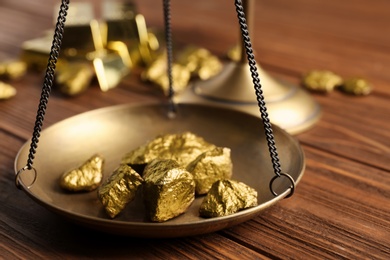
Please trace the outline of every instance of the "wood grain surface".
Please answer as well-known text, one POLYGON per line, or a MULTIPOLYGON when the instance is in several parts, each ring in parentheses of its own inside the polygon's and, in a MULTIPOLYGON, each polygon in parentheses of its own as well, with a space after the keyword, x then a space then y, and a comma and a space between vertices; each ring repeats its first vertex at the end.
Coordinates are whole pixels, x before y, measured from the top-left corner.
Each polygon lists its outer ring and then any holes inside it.
MULTIPOLYGON (((361 97, 350 96, 337 91, 324 95, 312 93, 312 97, 322 106, 322 117, 314 127, 296 136, 305 151, 306 171, 293 196, 263 211, 258 217, 239 225, 214 233, 192 237, 169 239, 140 239, 103 234, 76 225, 44 209, 15 187, 13 163, 18 150, 31 136, 43 78, 41 74, 32 72, 20 79, 10 82, 19 91, 14 98, 0 102, 0 259, 7 259, 386 259, 390 259, 390 28, 390 1, 384 0, 365 1, 309 0, 256 0, 252 37, 257 61, 272 75, 299 85, 302 74, 312 69, 329 69, 345 77, 362 76, 373 84, 375 90, 369 96, 361 97)), ((172 0, 172 17, 174 42, 179 46, 194 44, 207 48, 222 59, 228 50, 239 41, 237 21, 233 1, 215 0, 172 0)), ((61 1, 0 0, 0 61, 17 58, 23 42, 36 37, 53 28, 54 7, 61 1)), ((85 93, 73 98, 66 98, 54 90, 51 96, 44 127, 74 115, 97 108, 128 103, 139 103, 163 100, 159 92, 140 81, 136 72, 123 81, 120 86, 106 93, 101 92, 95 83, 85 93)), ((139 10, 146 18, 148 26, 159 30, 163 29, 161 0, 136 0, 139 10)), ((89 0, 96 5, 98 1, 89 0)))

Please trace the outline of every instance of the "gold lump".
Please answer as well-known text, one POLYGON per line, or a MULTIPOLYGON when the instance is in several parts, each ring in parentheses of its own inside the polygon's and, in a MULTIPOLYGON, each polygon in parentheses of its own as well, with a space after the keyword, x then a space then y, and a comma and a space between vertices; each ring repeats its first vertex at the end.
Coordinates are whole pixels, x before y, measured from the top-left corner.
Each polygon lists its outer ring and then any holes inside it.
POLYGON ((19 78, 25 74, 27 69, 27 65, 25 62, 18 60, 11 60, 4 62, 0 63, 0 78, 10 79, 14 79, 19 78))
MULTIPOLYGON (((176 93, 180 93, 187 88, 192 78, 198 78, 202 80, 206 80, 219 73, 222 69, 222 63, 216 56, 211 54, 207 49, 190 46, 180 51, 177 61, 172 64, 172 75, 174 84, 173 88, 176 93)), ((156 58, 153 63, 152 62, 143 73, 142 78, 144 81, 148 81, 160 87, 166 95, 169 93, 169 82, 167 74, 167 58, 165 53, 156 58)))
POLYGON ((343 83, 343 79, 338 75, 330 71, 324 70, 313 70, 304 75, 302 84, 308 89, 312 91, 326 93, 331 91, 342 84, 343 83))
MULTIPOLYGON (((143 80, 153 83, 161 88, 165 95, 168 95, 169 91, 169 79, 167 73, 167 58, 165 54, 159 56, 153 61, 149 67, 145 69, 141 76, 143 80)), ((173 63, 172 66, 172 70, 173 88, 175 92, 180 92, 187 88, 191 77, 191 73, 188 68, 181 64, 173 63)))
POLYGON ((209 218, 210 217, 217 217, 229 215, 238 212, 238 211, 246 208, 253 207, 257 205, 257 191, 243 183, 232 180, 219 180, 213 184, 210 190, 202 202, 199 210, 200 216, 209 218))
POLYGON ((130 166, 126 165, 120 165, 106 181, 102 184, 98 190, 98 197, 102 203, 108 215, 113 218, 119 214, 126 206, 130 202, 135 198, 138 188, 142 185, 143 181, 142 177, 134 170, 130 166))
POLYGON ((349 79, 346 79, 340 87, 340 91, 341 90, 346 93, 354 95, 367 95, 372 92, 372 88, 368 81, 364 80, 366 79, 358 78, 353 78, 349 79))
POLYGON ((154 222, 163 222, 173 218, 185 212, 187 208, 191 205, 195 198, 195 183, 191 174, 183 168, 181 168, 177 162, 173 160, 154 160, 146 166, 144 173, 145 184, 144 182, 143 192, 146 210, 149 219, 154 222))
POLYGON ((190 132, 186 132, 181 134, 171 134, 161 135, 141 146, 131 151, 124 156, 122 160, 122 163, 136 167, 136 165, 145 165, 155 159, 172 159, 178 162, 180 166, 185 167, 198 156, 204 152, 215 147, 215 146, 207 142, 202 138, 190 132))
POLYGON ((232 174, 233 166, 230 155, 231 151, 229 148, 216 147, 213 149, 205 152, 200 155, 193 161, 187 166, 187 170, 193 175, 196 185, 196 194, 200 195, 208 192, 214 182, 218 180, 227 179, 231 178, 232 174))
POLYGON ((60 186, 64 189, 75 192, 82 191, 91 191, 97 188, 101 183, 103 177, 103 173, 104 159, 99 155, 94 155, 82 165, 78 168, 72 170, 63 174, 60 179, 60 186))
POLYGON ((8 99, 16 95, 16 89, 12 86, 3 82, 0 81, 0 100, 4 99, 8 99))
POLYGON ((177 62, 182 65, 186 67, 190 72, 192 77, 197 77, 202 80, 206 80, 219 73, 222 69, 222 64, 218 58, 210 53, 211 52, 203 48, 193 47, 194 46, 189 46, 182 51, 179 56, 177 62))

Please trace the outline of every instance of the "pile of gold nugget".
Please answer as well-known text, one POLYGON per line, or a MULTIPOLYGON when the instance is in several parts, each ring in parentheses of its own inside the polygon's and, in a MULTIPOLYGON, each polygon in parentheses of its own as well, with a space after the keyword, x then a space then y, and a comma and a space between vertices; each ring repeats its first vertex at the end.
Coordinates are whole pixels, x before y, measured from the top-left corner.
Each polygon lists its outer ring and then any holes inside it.
MULTIPOLYGON (((147 27, 144 16, 138 12, 135 3, 122 3, 103 0, 101 8, 101 18, 96 20, 93 7, 90 3, 80 2, 73 3, 69 8, 61 48, 60 56, 58 60, 54 85, 57 90, 68 96, 74 96, 82 93, 92 85, 92 81, 96 79, 101 90, 105 92, 119 85, 122 80, 136 70, 142 72, 141 79, 158 87, 166 95, 168 91, 167 60, 164 48, 160 46, 160 35, 147 27)), ((176 57, 177 61, 173 65, 174 92, 180 92, 187 87, 192 79, 205 80, 220 72, 222 65, 218 58, 203 48, 190 46, 178 51, 176 57)), ((26 68, 41 72, 46 69, 53 37, 52 32, 44 32, 43 36, 24 42, 19 60, 0 64, 0 80, 2 75, 19 77, 26 72, 26 68)), ((15 88, 0 82, 0 99, 9 98, 16 94, 15 88)))
POLYGON ((126 206, 135 199, 140 188, 145 207, 146 217, 153 222, 163 222, 185 213, 197 197, 204 197, 199 209, 200 217, 217 217, 232 214, 240 210, 257 205, 257 191, 243 183, 231 179, 233 170, 233 166, 229 148, 217 146, 207 142, 202 138, 190 132, 178 134, 171 134, 161 135, 124 155, 119 166, 107 179, 103 182, 103 171, 104 159, 99 155, 95 155, 79 167, 63 174, 60 178, 59 184, 63 189, 73 192, 97 190, 97 196, 109 217, 114 218, 125 210, 126 206))
POLYGON ((367 95, 371 93, 372 87, 370 83, 366 80, 362 78, 358 77, 344 79, 336 73, 326 70, 311 70, 303 76, 302 81, 303 86, 312 91, 322 93, 328 93, 334 90, 340 90, 345 93, 358 96, 367 95))

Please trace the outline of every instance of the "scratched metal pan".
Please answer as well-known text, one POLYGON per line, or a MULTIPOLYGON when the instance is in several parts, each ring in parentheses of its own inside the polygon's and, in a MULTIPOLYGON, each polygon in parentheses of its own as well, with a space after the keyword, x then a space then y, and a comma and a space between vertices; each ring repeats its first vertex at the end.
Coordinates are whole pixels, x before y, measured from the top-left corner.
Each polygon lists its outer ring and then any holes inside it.
MULTIPOLYGON (((197 105, 179 105, 178 114, 174 119, 167 118, 167 108, 161 104, 152 105, 122 105, 95 110, 66 119, 46 129, 42 132, 34 163, 38 178, 31 187, 27 188, 32 180, 32 171, 25 171, 20 176, 22 188, 31 198, 46 208, 66 218, 89 228, 111 233, 139 237, 175 237, 188 236, 213 232, 238 224, 253 218, 289 194, 290 183, 288 178, 279 177, 272 187, 281 195, 276 197, 270 192, 269 184, 274 175, 261 120, 255 116, 223 108, 197 105), (233 179, 241 181, 255 188, 258 193, 258 206, 227 216, 207 219, 199 216, 198 210, 203 197, 198 197, 184 214, 163 223, 153 223, 146 220, 141 195, 131 202, 117 218, 111 220, 104 212, 95 191, 84 193, 68 193, 61 190, 58 183, 60 175, 64 172, 79 165, 96 153, 102 154, 106 160, 104 175, 106 179, 118 165, 124 154, 160 134, 185 132, 190 131, 217 145, 231 148, 233 165, 233 179)), ((298 142, 281 128, 273 127, 283 172, 289 173, 298 183, 302 176, 305 166, 304 154, 298 142)), ((20 150, 15 161, 15 172, 25 166, 29 148, 29 141, 20 150)))

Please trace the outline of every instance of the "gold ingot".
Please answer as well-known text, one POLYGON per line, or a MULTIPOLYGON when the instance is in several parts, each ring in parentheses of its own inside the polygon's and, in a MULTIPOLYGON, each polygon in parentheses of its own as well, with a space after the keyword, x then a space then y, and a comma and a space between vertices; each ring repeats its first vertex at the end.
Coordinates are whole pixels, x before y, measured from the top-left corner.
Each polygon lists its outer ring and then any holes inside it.
POLYGON ((346 79, 340 87, 340 91, 341 90, 346 93, 354 95, 367 95, 371 93, 372 91, 372 87, 370 83, 366 80, 362 78, 349 78, 351 79, 346 79))
POLYGON ((0 63, 0 78, 11 79, 15 79, 19 78, 25 74, 27 69, 27 64, 24 62, 20 60, 11 60, 4 62, 0 63))
POLYGON ((148 32, 148 45, 150 49, 154 52, 159 51, 157 50, 161 47, 160 46, 159 40, 156 34, 152 32, 148 32))
POLYGON ((141 176, 128 165, 120 165, 106 181, 102 184, 98 190, 98 197, 103 205, 106 212, 112 218, 116 217, 126 206, 129 203, 135 199, 137 191, 142 184, 143 180, 141 176))
POLYGON ((8 99, 16 95, 16 89, 12 86, 3 82, 0 81, 0 100, 3 100, 8 99))
POLYGON ((98 155, 94 155, 88 160, 84 164, 77 168, 64 173, 60 178, 60 186, 64 189, 74 192, 87 191, 91 191, 97 188, 101 184, 103 176, 103 172, 104 160, 102 156, 98 155))
POLYGON ((243 209, 253 207, 257 205, 257 191, 245 184, 244 183, 232 180, 219 180, 213 184, 210 190, 202 202, 199 210, 200 216, 208 218, 213 217, 219 217, 229 215, 237 212, 243 209))
POLYGON ((107 43, 107 49, 114 51, 120 56, 124 64, 130 69, 134 67, 134 63, 132 59, 131 55, 127 46, 124 42, 120 41, 112 41, 107 43))
POLYGON ((117 86, 125 76, 129 73, 129 69, 125 63, 126 63, 118 53, 114 52, 107 52, 103 51, 101 52, 96 52, 88 54, 93 58, 93 64, 96 76, 101 90, 105 92, 117 86))
MULTIPOLYGON (((139 61, 144 65, 147 65, 152 63, 156 57, 155 51, 157 50, 159 46, 157 37, 153 33, 149 33, 146 24, 144 16, 140 14, 135 13, 134 9, 130 6, 128 11, 119 11, 120 15, 113 14, 106 22, 106 43, 119 41, 125 43, 130 50, 135 50, 136 48, 137 54, 135 54, 141 58, 136 60, 139 61)), ((129 51, 133 54, 130 56, 134 56, 133 51, 129 51)), ((133 62, 133 66, 134 65, 138 64, 133 62)))
POLYGON ((85 91, 89 87, 94 76, 95 75, 93 69, 89 63, 72 62, 70 63, 66 63, 59 67, 58 66, 56 77, 55 79, 60 91, 65 94, 70 96, 74 96, 79 94, 85 91))
POLYGON ((313 70, 304 75, 302 82, 303 86, 312 91, 326 93, 331 91, 342 84, 343 80, 340 76, 330 71, 324 70, 313 70))
POLYGON ((217 180, 230 179, 232 175, 233 167, 230 155, 232 151, 228 148, 216 147, 213 149, 205 152, 200 155, 193 161, 188 165, 186 169, 193 175, 196 185, 196 194, 200 195, 205 194, 209 191, 213 183, 217 181, 217 180))
POLYGON ((181 134, 171 134, 161 135, 126 154, 122 159, 122 163, 130 165, 138 169, 142 174, 142 168, 153 160, 156 159, 171 159, 177 161, 181 167, 186 167, 189 163, 197 158, 202 153, 215 147, 214 145, 207 142, 202 138, 190 132, 186 132, 181 134))
POLYGON ((173 218, 185 212, 195 199, 195 183, 191 174, 183 168, 181 168, 177 162, 173 160, 154 160, 145 167, 144 178, 145 182, 143 188, 143 193, 147 215, 150 220, 154 222, 163 222, 173 218))
MULTIPOLYGON (((149 67, 145 69, 141 75, 142 79, 146 81, 150 82, 160 87, 166 96, 169 94, 169 79, 167 73, 167 58, 165 54, 155 59, 153 63, 149 67)), ((182 65, 174 63, 172 66, 172 72, 173 88, 176 93, 182 92, 184 90, 188 87, 191 76, 191 73, 188 68, 182 65)))
POLYGON ((103 2, 102 11, 102 19, 107 20, 118 20, 129 19, 133 18, 138 11, 137 9, 137 5, 135 3, 129 2, 117 2, 108 0, 103 2))
MULTIPOLYGON (((67 25, 72 26, 83 25, 88 24, 93 18, 94 20, 94 14, 93 5, 90 3, 84 1, 73 2, 69 7, 67 11, 66 24, 67 25)), ((59 3, 57 6, 53 8, 53 24, 56 24, 57 20, 59 7, 59 3)))
MULTIPOLYGON (((103 47, 102 40, 100 36, 100 31, 99 22, 94 19, 94 14, 93 7, 90 3, 82 2, 77 2, 69 7, 67 14, 66 25, 64 29, 64 36, 62 40, 61 48, 62 54, 69 58, 84 59, 85 55, 90 52, 94 51, 103 47)), ((57 15, 52 16, 57 18, 57 15)), ((56 7, 55 12, 58 10, 56 7)))
POLYGON ((20 57, 21 60, 26 63, 29 68, 34 69, 41 71, 45 69, 47 65, 51 47, 52 41, 52 37, 47 36, 25 41, 22 45, 22 49, 20 57))

